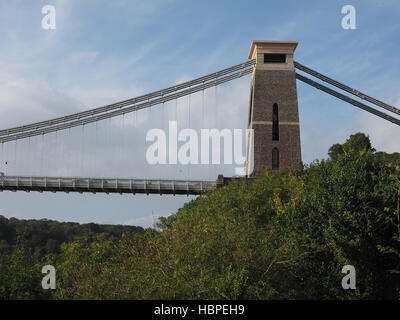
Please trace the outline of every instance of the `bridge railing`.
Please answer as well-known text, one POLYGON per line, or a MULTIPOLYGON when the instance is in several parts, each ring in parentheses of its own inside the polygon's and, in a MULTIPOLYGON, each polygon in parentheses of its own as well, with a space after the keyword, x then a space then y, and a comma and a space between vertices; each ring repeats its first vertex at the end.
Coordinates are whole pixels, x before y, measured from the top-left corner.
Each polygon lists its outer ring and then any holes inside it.
POLYGON ((217 181, 179 180, 156 180, 134 179, 84 178, 76 177, 35 177, 5 176, 0 176, 0 191, 7 190, 12 191, 16 191, 20 190, 29 192, 34 191, 68 192, 113 193, 130 193, 134 194, 138 193, 151 194, 188 194, 196 195, 213 189, 217 186, 217 181))

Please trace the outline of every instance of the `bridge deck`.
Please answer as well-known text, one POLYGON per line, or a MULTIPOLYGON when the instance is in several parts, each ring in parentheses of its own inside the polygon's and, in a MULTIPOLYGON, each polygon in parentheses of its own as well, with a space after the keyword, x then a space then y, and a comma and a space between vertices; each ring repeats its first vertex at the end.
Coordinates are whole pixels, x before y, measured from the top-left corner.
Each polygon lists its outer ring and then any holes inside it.
POLYGON ((134 194, 138 193, 145 194, 159 194, 198 195, 206 191, 214 189, 217 185, 216 181, 155 180, 137 179, 101 178, 60 177, 41 177, 7 176, 0 176, 0 191, 24 191, 28 192, 32 191, 45 192, 58 192, 99 193, 127 193, 134 194))

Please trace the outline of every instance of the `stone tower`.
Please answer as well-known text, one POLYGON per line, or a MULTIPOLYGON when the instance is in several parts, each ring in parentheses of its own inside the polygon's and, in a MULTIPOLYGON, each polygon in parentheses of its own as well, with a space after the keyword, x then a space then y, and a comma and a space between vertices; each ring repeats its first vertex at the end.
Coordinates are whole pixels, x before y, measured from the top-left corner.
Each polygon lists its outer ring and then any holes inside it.
POLYGON ((265 167, 275 172, 285 170, 301 168, 301 152, 297 93, 293 54, 299 42, 285 41, 253 41, 249 55, 249 59, 257 59, 252 77, 250 91, 250 102, 248 120, 248 128, 254 130, 254 135, 248 137, 246 172, 249 176, 262 172, 265 167), (249 147, 252 143, 254 147, 253 154, 249 147))

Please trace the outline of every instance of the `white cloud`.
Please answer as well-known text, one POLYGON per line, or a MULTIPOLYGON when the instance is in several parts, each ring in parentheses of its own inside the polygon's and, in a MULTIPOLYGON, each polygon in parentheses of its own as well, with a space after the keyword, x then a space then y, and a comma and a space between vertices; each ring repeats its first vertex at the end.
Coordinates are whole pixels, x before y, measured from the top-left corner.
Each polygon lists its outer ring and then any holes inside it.
POLYGON ((77 51, 79 52, 74 52, 67 55, 64 60, 64 63, 71 65, 79 63, 90 63, 94 61, 99 55, 100 53, 97 51, 77 51))
POLYGON ((328 149, 334 144, 339 143, 344 143, 348 139, 350 135, 358 132, 362 132, 369 136, 373 147, 378 151, 388 152, 386 153, 400 152, 400 127, 388 121, 363 111, 360 111, 356 116, 356 121, 341 127, 336 125, 333 129, 328 127, 326 131, 321 131, 321 128, 313 127, 301 128, 302 156, 303 162, 308 163, 316 159, 327 158, 328 149))
POLYGON ((191 76, 187 74, 182 74, 184 75, 179 76, 175 82, 174 81, 174 85, 176 85, 189 81, 193 79, 193 77, 191 77, 191 76))
POLYGON ((377 151, 382 151, 390 153, 396 152, 400 152, 400 126, 391 123, 385 120, 370 114, 363 112, 358 119, 358 124, 360 131, 365 133, 369 135, 373 146, 377 151))
POLYGON ((137 88, 133 86, 128 88, 120 88, 101 86, 103 87, 90 88, 78 87, 74 87, 68 90, 68 94, 75 99, 80 102, 80 104, 86 108, 93 108, 108 104, 114 103, 120 101, 127 99, 133 98, 143 94, 142 89, 137 88))
POLYGON ((74 98, 65 93, 51 87, 50 84, 31 75, 28 67, 20 64, 8 64, 0 61, 0 109, 2 114, 7 116, 0 117, 0 128, 4 129, 13 126, 44 120, 59 115, 76 112, 78 103, 74 98))
POLYGON ((155 215, 150 215, 152 216, 147 216, 130 219, 124 222, 123 225, 129 225, 136 226, 140 226, 145 228, 150 227, 154 227, 157 222, 158 222, 158 218, 161 216, 155 215))

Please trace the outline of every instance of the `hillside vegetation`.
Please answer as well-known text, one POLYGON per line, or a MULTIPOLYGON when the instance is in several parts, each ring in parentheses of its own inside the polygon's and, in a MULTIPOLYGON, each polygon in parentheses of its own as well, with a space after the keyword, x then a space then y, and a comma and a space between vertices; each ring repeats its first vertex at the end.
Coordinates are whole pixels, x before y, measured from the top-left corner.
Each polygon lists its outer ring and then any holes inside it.
POLYGON ((158 230, 148 229, 142 234, 124 235, 117 241, 105 235, 86 235, 74 241, 62 244, 60 253, 48 255, 43 260, 30 260, 22 239, 9 255, 1 254, 0 292, 1 298, 18 297, 69 299, 400 299, 400 227, 398 203, 399 199, 399 156, 376 152, 372 147, 368 137, 360 133, 351 136, 344 144, 331 146, 328 160, 317 161, 297 172, 272 174, 267 171, 250 182, 240 178, 187 204, 171 217, 159 219, 158 230), (55 265, 57 272, 57 289, 51 292, 40 289, 40 267, 45 264, 55 265), (344 290, 340 283, 344 276, 341 272, 343 265, 354 265, 357 274, 355 290, 344 290), (21 285, 10 289, 14 282, 21 285), (26 294, 19 295, 24 289, 26 294))
POLYGON ((82 224, 70 222, 60 222, 46 219, 36 220, 24 220, 13 218, 8 219, 0 214, 0 241, 3 247, 11 247, 15 246, 17 239, 17 232, 23 234, 27 246, 32 249, 33 253, 42 256, 46 254, 55 253, 59 253, 61 244, 65 242, 70 242, 82 235, 89 235, 104 234, 109 237, 120 238, 123 233, 143 233, 144 229, 140 227, 123 225, 111 225, 90 223, 86 224, 82 224))

